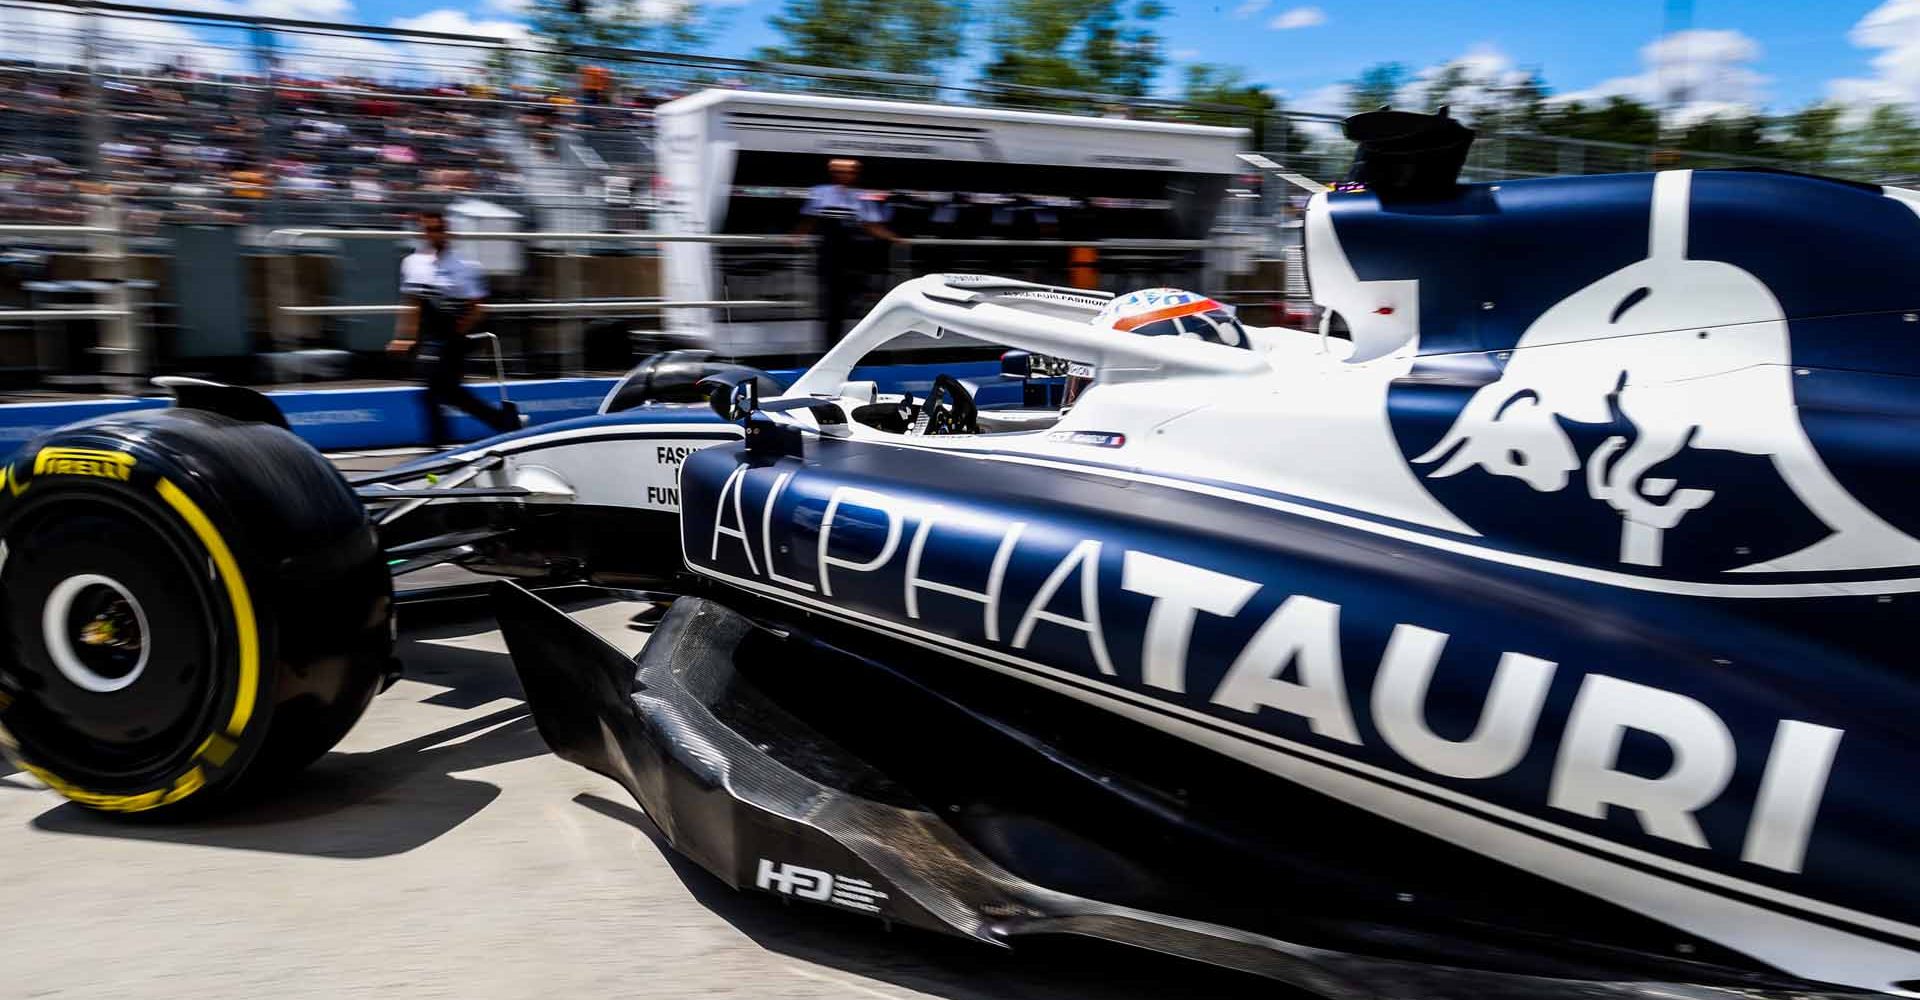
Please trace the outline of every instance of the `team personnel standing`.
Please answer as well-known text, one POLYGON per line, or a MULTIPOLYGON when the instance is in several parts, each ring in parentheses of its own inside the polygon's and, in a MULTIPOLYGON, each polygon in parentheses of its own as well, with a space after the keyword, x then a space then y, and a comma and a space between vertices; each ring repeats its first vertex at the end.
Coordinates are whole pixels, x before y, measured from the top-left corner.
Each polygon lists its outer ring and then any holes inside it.
POLYGON ((885 224, 883 207, 853 187, 859 176, 859 160, 839 157, 828 162, 829 183, 811 188, 796 232, 818 235, 816 270, 819 302, 822 310, 826 348, 830 348, 841 339, 855 297, 864 287, 863 261, 860 253, 863 236, 890 243, 900 240, 885 224))
POLYGON ((611 75, 605 67, 597 65, 587 65, 580 70, 580 89, 583 103, 596 106, 609 104, 608 96, 611 83, 611 75))
POLYGON ((469 337, 485 316, 486 280, 479 266, 452 253, 444 214, 429 209, 418 216, 425 246, 402 260, 400 294, 413 308, 401 313, 389 351, 412 354, 423 371, 426 384, 425 416, 429 439, 437 447, 453 440, 441 405, 451 405, 481 421, 497 433, 519 428, 519 418, 510 408, 490 406, 462 384, 469 337))

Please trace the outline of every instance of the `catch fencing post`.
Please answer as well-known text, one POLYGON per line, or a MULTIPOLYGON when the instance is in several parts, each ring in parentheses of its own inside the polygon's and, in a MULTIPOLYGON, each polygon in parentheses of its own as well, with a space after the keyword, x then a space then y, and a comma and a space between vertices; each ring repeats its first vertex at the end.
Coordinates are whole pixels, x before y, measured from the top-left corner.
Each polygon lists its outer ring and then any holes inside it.
MULTIPOLYGON (((560 324, 560 349, 561 375, 578 372, 584 356, 584 339, 585 321, 569 314, 560 324)), ((584 291, 583 275, 585 258, 579 251, 581 244, 573 240, 564 244, 565 252, 562 262, 561 298, 572 301, 582 300, 584 291)))
POLYGON ((102 374, 114 376, 120 390, 131 394, 138 391, 140 377, 148 369, 142 326, 133 310, 123 227, 124 212, 113 195, 100 195, 90 207, 88 225, 97 229, 90 238, 91 256, 96 262, 100 279, 106 286, 104 306, 114 314, 103 319, 101 341, 95 351, 103 357, 102 374))
POLYGON ((103 92, 100 67, 101 14, 88 4, 80 18, 82 26, 82 55, 87 77, 85 137, 88 145, 87 165, 92 177, 103 185, 110 179, 103 147, 109 136, 108 125, 110 118, 103 92))

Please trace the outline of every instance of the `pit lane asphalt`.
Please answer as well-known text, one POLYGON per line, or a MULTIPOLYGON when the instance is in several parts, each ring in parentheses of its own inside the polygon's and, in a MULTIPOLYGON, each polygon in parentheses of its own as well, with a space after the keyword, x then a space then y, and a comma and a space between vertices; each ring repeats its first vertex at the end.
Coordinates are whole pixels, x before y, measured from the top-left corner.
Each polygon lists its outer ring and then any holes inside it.
MULTIPOLYGON (((380 697, 341 745, 283 790, 201 821, 163 826, 88 814, 0 762, 0 998, 185 998, 428 997, 473 998, 674 997, 809 998, 915 997, 1133 1000, 1291 995, 1274 984, 1093 942, 1046 942, 1007 952, 760 895, 736 893, 665 847, 623 788, 550 755, 520 702, 519 684, 497 633, 486 620, 406 624, 399 649, 409 675, 380 697)), ((624 625, 638 606, 609 601, 575 609, 576 616, 632 652, 645 640, 624 625)))

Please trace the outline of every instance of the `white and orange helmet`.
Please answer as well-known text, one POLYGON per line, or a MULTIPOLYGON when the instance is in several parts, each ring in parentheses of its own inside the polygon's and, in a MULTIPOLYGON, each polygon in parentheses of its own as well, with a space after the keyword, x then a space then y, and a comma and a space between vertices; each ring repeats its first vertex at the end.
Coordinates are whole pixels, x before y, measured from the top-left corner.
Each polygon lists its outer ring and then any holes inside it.
MULTIPOLYGON (((1184 337, 1251 350, 1250 340, 1231 307, 1198 293, 1163 287, 1135 291, 1112 298, 1091 321, 1093 325, 1135 335, 1184 337)), ((1092 372, 1083 366, 1074 366, 1068 377, 1065 398, 1070 406, 1092 381, 1092 372)))
POLYGON ((1129 293, 1110 300, 1091 323, 1118 331, 1150 336, 1178 336, 1204 340, 1233 347, 1250 348, 1248 339, 1232 308, 1203 295, 1173 288, 1153 288, 1129 293))

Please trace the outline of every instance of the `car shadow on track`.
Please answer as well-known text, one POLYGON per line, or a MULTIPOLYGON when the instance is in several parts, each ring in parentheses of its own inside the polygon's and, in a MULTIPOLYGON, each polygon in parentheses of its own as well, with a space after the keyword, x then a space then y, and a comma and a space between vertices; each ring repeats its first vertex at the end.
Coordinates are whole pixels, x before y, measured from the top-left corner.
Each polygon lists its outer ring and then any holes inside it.
MULTIPOLYGON (((502 790, 492 782, 457 776, 465 772, 549 753, 524 707, 516 703, 368 752, 330 752, 305 770, 253 796, 224 802, 215 813, 172 822, 102 815, 65 802, 36 817, 31 824, 42 831, 348 859, 381 857, 413 850, 455 829, 497 799, 502 790)), ((410 630, 399 650, 411 679, 445 688, 417 704, 471 711, 522 695, 510 658, 501 652, 436 644, 430 640, 473 633, 472 622, 410 630)))
POLYGON ((872 919, 758 893, 736 891, 673 849, 645 813, 638 807, 584 792, 572 800, 586 809, 629 824, 647 836, 695 900, 764 948, 792 958, 953 1000, 1162 1000, 1169 996, 1224 999, 1261 997, 1265 1000, 1304 1000, 1308 996, 1273 981, 1104 942, 1067 936, 1027 938, 1014 949, 1003 949, 911 928, 890 927, 872 919))
POLYGON ((250 799, 226 803, 219 813, 190 821, 156 822, 102 815, 66 802, 33 819, 32 826, 43 831, 349 859, 379 857, 406 852, 442 836, 483 809, 501 794, 493 783, 454 776, 462 772, 548 752, 524 708, 508 708, 389 748, 367 753, 330 753, 288 785, 250 799), (441 745, 476 732, 482 734, 447 747, 441 745))

